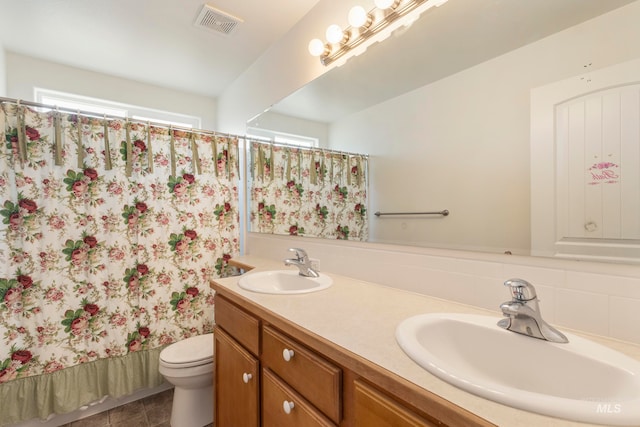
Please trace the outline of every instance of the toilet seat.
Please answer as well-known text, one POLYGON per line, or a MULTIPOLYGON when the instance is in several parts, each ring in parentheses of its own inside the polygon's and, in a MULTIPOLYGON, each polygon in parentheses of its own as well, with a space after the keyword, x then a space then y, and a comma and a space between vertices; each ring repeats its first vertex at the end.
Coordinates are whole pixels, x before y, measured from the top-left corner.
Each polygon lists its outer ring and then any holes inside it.
POLYGON ((161 351, 160 356, 160 364, 167 367, 176 368, 185 368, 198 366, 213 363, 214 344, 213 343, 213 334, 211 333, 188 338, 177 342, 170 345, 161 351))

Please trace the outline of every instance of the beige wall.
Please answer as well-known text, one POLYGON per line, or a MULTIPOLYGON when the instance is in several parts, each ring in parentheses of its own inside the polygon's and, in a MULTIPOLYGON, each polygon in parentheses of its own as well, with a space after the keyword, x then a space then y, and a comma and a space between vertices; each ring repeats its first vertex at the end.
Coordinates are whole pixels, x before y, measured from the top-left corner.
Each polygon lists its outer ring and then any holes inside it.
POLYGON ((0 96, 5 97, 7 96, 6 77, 6 54, 1 42, 0 43, 0 96))
POLYGON ((67 66, 9 52, 6 55, 7 91, 9 97, 27 100, 33 100, 35 87, 70 93, 109 100, 137 106, 201 117, 203 129, 216 130, 217 121, 216 100, 212 98, 161 87, 67 66))

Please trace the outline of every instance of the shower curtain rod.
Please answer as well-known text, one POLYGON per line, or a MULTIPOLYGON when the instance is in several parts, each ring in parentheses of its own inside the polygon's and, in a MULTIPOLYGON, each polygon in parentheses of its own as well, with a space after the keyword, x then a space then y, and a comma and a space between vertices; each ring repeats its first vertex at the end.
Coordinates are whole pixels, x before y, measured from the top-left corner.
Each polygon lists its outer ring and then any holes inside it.
POLYGON ((240 139, 247 139, 246 136, 237 135, 209 130, 203 129, 198 129, 175 125, 167 125, 166 123, 162 123, 151 121, 145 121, 129 118, 97 113, 88 111, 63 107, 30 101, 21 100, 3 97, 0 97, 0 104, 5 103, 10 103, 14 104, 40 108, 44 108, 55 111, 61 111, 70 113, 79 114, 90 117, 113 120, 127 120, 132 123, 137 123, 162 128, 180 130, 202 134, 232 137, 240 139))
POLYGON ((368 159, 370 155, 366 154, 356 153, 344 151, 325 148, 315 147, 304 147, 286 143, 280 142, 275 142, 274 140, 263 137, 254 137, 245 135, 244 139, 251 142, 252 141, 264 143, 275 146, 281 146, 279 147, 302 149, 300 150, 317 151, 335 153, 344 155, 357 156, 363 157, 368 159))

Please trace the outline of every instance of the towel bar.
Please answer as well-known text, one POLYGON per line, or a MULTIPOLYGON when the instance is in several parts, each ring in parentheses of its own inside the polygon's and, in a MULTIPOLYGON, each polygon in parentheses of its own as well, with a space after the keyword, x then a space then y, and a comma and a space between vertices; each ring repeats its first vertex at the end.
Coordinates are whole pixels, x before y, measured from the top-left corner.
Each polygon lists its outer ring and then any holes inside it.
POLYGON ((441 210, 443 211, 425 212, 397 212, 387 213, 375 212, 374 215, 378 217, 382 216, 391 215, 437 215, 448 216, 450 211, 446 210, 441 210))

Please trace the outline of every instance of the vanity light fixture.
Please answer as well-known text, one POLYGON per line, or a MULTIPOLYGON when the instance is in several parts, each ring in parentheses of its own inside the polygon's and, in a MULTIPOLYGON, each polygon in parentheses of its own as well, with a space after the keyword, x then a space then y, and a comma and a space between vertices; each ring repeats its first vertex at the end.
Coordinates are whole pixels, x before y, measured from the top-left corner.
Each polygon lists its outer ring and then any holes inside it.
POLYGON ((414 12, 415 16, 411 19, 407 18, 409 22, 416 19, 423 12, 432 7, 438 7, 449 0, 374 0, 375 7, 368 12, 361 6, 355 6, 349 11, 348 16, 349 27, 343 29, 337 24, 330 25, 326 31, 325 37, 326 41, 317 38, 310 41, 308 47, 309 53, 320 58, 321 63, 326 66, 350 52, 354 54, 367 48, 366 41, 372 42, 384 40, 395 28, 390 28, 392 23, 400 23, 399 19, 407 16, 414 12), (383 29, 388 29, 388 34, 384 34, 383 29), (359 45, 361 49, 355 50, 359 45))

